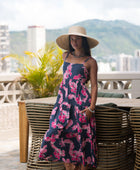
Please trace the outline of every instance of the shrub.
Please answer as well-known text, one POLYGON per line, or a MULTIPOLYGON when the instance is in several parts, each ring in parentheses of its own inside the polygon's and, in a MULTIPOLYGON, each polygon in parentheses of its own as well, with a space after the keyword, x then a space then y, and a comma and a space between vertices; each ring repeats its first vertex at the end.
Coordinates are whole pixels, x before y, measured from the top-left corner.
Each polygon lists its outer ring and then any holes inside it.
POLYGON ((62 55, 63 52, 62 51, 55 43, 47 43, 44 49, 40 49, 37 53, 29 52, 30 51, 25 51, 26 56, 12 55, 7 56, 4 58, 8 57, 12 57, 12 58, 17 60, 18 64, 20 64, 20 68, 18 70, 21 75, 21 81, 25 81, 29 83, 30 84, 35 95, 35 97, 46 97, 53 96, 57 95, 58 87, 60 83, 62 80, 62 70, 61 72, 63 62, 62 55))

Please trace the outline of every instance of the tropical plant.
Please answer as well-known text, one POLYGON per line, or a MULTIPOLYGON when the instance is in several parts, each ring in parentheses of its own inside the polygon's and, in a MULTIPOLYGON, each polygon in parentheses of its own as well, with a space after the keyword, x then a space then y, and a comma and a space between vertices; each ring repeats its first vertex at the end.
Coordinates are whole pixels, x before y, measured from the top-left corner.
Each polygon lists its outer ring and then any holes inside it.
POLYGON ((27 81, 31 86, 36 97, 46 97, 53 96, 57 95, 58 87, 60 83, 62 80, 62 71, 59 70, 63 67, 61 67, 63 63, 62 54, 63 53, 61 49, 54 43, 47 43, 44 49, 40 49, 37 53, 29 52, 30 51, 25 51, 26 56, 13 55, 9 55, 5 57, 12 57, 12 58, 17 60, 18 64, 20 64, 20 68, 18 70, 21 75, 21 80, 23 81, 27 81))

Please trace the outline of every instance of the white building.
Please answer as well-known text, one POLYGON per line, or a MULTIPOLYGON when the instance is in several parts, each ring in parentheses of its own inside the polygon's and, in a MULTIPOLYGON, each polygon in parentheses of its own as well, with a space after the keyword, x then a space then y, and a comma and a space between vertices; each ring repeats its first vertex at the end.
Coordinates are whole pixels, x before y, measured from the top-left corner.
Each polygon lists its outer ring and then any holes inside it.
POLYGON ((136 49, 138 50, 135 50, 134 56, 135 60, 134 67, 135 67, 135 71, 140 71, 140 49, 136 49))
POLYGON ((117 59, 117 71, 133 71, 134 69, 134 57, 131 55, 127 55, 123 53, 122 54, 121 53, 117 59))
POLYGON ((111 67, 110 63, 98 62, 98 72, 103 73, 107 72, 111 72, 112 70, 111 71, 111 67))
POLYGON ((43 26, 30 26, 28 27, 27 36, 27 43, 28 43, 27 45, 28 51, 32 52, 36 52, 40 49, 43 48, 46 42, 46 38, 45 29, 43 26))
MULTIPOLYGON (((0 59, 4 57, 9 54, 9 49, 10 49, 9 47, 10 43, 9 36, 9 32, 8 25, 0 25, 0 59)), ((6 58, 8 59, 0 60, 0 72, 9 72, 10 70, 11 65, 10 64, 10 58, 6 58)))

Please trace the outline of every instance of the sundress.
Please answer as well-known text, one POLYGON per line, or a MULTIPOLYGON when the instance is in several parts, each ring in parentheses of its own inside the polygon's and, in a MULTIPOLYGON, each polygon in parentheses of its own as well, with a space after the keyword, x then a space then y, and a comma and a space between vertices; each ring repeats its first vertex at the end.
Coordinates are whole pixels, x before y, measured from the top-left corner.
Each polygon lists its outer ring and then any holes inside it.
POLYGON ((92 117, 89 121, 84 113, 79 112, 90 106, 91 101, 91 97, 87 88, 85 85, 89 77, 89 73, 87 69, 84 64, 87 60, 82 63, 83 64, 78 64, 70 63, 65 60, 63 66, 63 79, 60 85, 56 102, 53 109, 50 117, 49 128, 46 132, 43 139, 41 146, 39 155, 39 159, 42 159, 54 161, 62 161, 66 163, 72 163, 76 165, 83 164, 84 166, 89 165, 96 168, 96 155, 97 151, 96 138, 96 124, 95 117, 94 113, 92 117))

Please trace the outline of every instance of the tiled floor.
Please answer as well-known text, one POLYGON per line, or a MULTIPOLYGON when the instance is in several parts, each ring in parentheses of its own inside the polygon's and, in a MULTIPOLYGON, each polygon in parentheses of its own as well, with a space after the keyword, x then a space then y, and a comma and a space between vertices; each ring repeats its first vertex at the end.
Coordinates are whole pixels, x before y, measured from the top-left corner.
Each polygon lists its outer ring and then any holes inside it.
POLYGON ((0 169, 3 170, 26 170, 26 163, 20 163, 19 158, 19 150, 12 150, 10 151, 5 153, 1 153, 0 156, 0 169))
POLYGON ((18 129, 13 129, 0 131, 0 170, 26 170, 26 163, 20 163, 19 150, 19 129, 17 128, 18 129))

